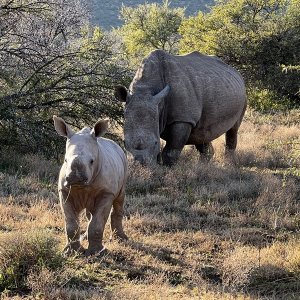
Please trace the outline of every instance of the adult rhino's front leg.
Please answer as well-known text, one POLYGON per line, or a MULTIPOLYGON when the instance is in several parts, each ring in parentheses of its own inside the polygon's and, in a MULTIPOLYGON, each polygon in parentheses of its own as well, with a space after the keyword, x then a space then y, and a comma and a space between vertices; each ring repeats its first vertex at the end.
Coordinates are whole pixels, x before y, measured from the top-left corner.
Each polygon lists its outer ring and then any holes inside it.
POLYGON ((183 148, 185 146, 188 139, 190 135, 192 129, 192 125, 188 123, 184 123, 176 122, 172 124, 171 124, 168 129, 166 135, 166 145, 163 150, 162 152, 162 156, 163 164, 168 166, 172 166, 178 159, 183 148))
POLYGON ((91 255, 99 253, 104 249, 102 242, 104 229, 112 207, 113 199, 113 195, 106 195, 96 200, 97 202, 94 209, 90 210, 92 216, 89 223, 87 231, 87 238, 89 244, 85 254, 87 255, 91 255))
POLYGON ((214 154, 214 149, 211 142, 207 143, 205 143, 197 144, 195 145, 197 150, 200 152, 200 158, 201 160, 210 161, 214 154))

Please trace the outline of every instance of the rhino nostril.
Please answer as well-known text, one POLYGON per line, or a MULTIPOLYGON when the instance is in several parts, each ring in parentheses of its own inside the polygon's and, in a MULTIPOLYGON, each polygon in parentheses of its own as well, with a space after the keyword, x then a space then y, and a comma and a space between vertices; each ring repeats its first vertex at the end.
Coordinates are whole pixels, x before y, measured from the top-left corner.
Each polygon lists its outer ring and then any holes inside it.
POLYGON ((137 145, 136 143, 135 150, 143 150, 147 147, 146 146, 144 142, 139 142, 137 145))
POLYGON ((135 148, 135 150, 143 150, 144 148, 142 144, 138 144, 135 148))
POLYGON ((142 138, 140 138, 136 141, 135 148, 134 146, 135 150, 141 150, 145 149, 145 143, 142 138))

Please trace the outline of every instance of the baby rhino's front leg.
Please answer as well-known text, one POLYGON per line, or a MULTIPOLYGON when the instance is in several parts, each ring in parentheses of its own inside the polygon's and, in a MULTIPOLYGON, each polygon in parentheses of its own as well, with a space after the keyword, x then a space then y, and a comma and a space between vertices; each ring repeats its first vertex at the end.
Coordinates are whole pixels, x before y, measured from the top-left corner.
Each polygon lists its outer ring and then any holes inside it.
POLYGON ((100 253, 104 248, 102 242, 104 229, 112 207, 113 198, 112 195, 108 195, 98 200, 93 210, 90 210, 92 216, 89 223, 87 233, 87 238, 89 244, 85 254, 88 256, 93 254, 100 253))
POLYGON ((74 251, 76 252, 80 252, 84 251, 80 244, 80 229, 79 216, 79 212, 74 209, 74 207, 70 201, 64 201, 62 197, 61 200, 61 205, 63 212, 65 221, 66 241, 66 245, 64 249, 64 254, 69 255, 73 253, 74 251))

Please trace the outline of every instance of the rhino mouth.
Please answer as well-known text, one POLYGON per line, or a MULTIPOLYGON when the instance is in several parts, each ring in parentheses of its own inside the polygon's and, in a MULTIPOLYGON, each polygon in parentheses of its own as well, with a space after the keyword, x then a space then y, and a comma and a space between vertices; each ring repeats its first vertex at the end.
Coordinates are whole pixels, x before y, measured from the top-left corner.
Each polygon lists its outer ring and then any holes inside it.
POLYGON ((158 162, 158 156, 152 157, 137 155, 135 156, 134 157, 134 161, 138 162, 139 163, 144 166, 148 166, 152 165, 157 162, 158 162))
POLYGON ((88 185, 88 184, 87 180, 86 182, 73 182, 75 183, 64 182, 63 186, 64 184, 64 187, 70 188, 68 187, 83 187, 88 185))
POLYGON ((67 188, 74 187, 84 187, 88 185, 88 184, 87 180, 86 182, 73 182, 75 183, 64 182, 63 186, 67 188))
POLYGON ((75 186, 84 186, 88 185, 88 178, 84 176, 78 178, 77 176, 75 177, 71 176, 67 176, 65 179, 64 184, 62 184, 66 187, 75 186))
POLYGON ((136 155, 134 158, 134 160, 140 163, 140 164, 145 165, 148 163, 148 159, 145 157, 141 155, 136 155))

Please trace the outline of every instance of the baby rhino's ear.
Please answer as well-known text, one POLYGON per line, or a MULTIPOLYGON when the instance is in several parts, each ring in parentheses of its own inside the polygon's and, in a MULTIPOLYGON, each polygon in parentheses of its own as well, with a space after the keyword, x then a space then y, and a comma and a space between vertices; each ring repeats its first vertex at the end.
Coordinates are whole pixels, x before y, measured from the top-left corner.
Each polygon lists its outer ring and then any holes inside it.
POLYGON ((96 122, 93 129, 92 128, 91 134, 95 136, 96 138, 99 137, 103 136, 107 131, 108 130, 109 120, 107 119, 103 119, 105 120, 100 120, 96 122))
POLYGON ((58 134, 64 137, 70 138, 74 135, 74 131, 67 125, 63 119, 54 115, 53 118, 54 122, 54 126, 58 134))

